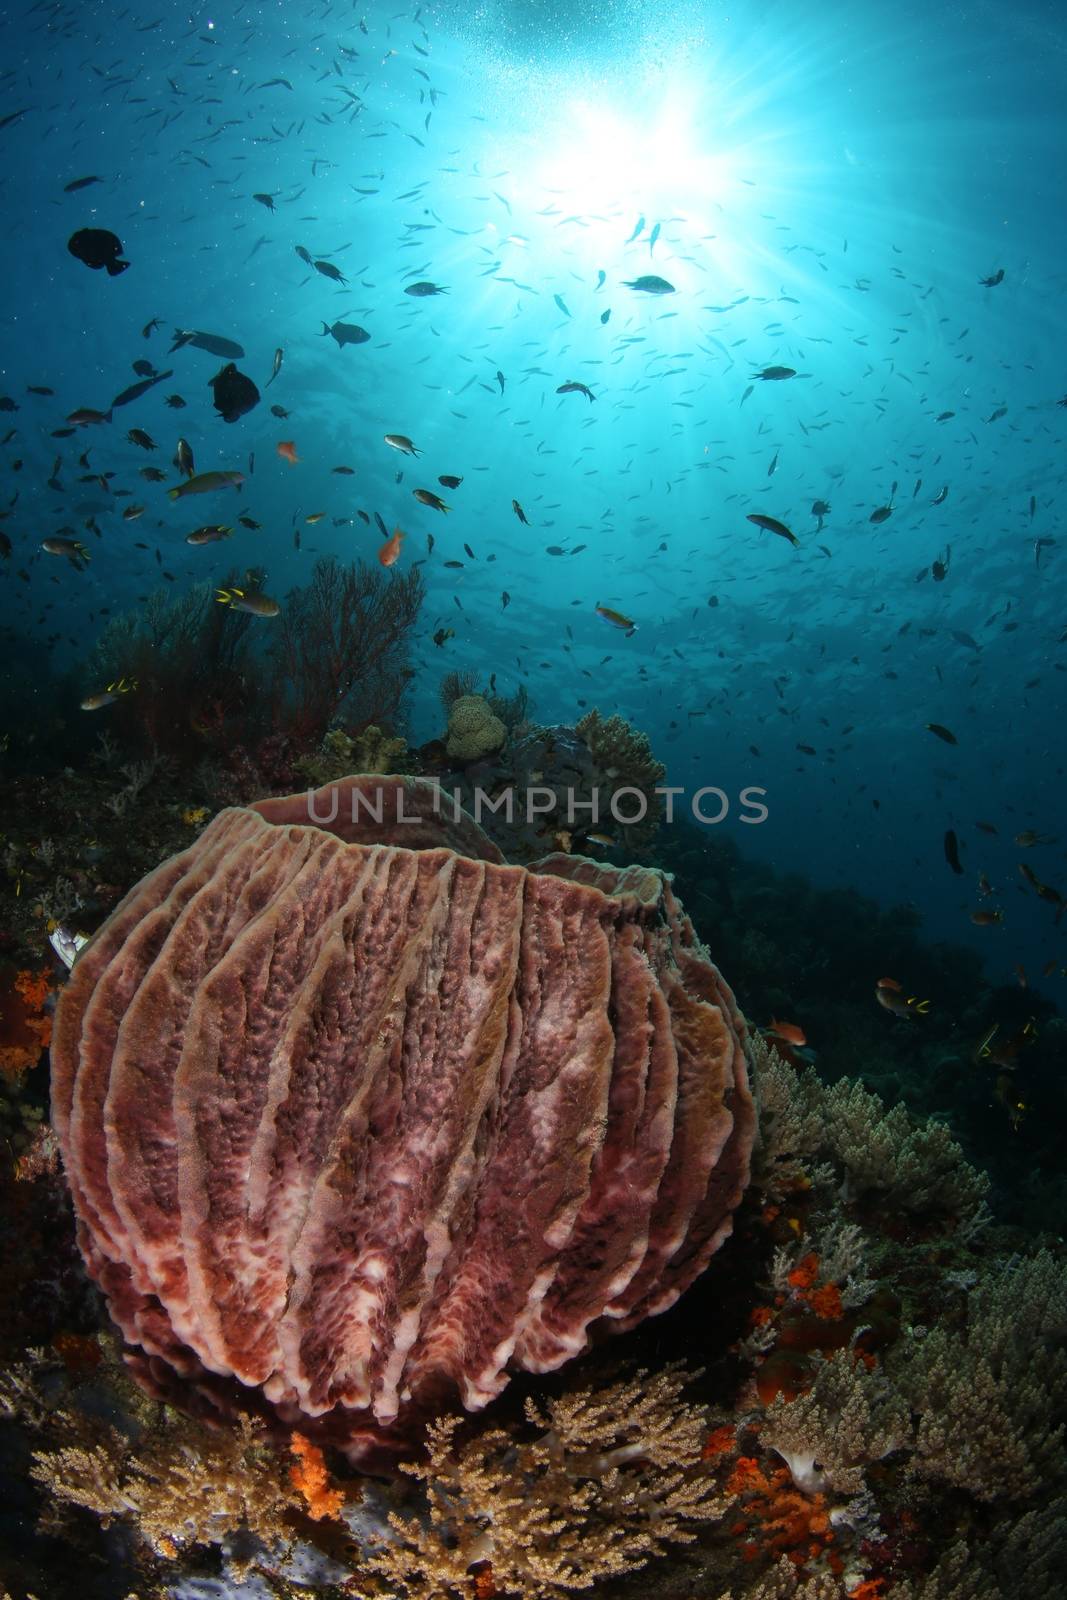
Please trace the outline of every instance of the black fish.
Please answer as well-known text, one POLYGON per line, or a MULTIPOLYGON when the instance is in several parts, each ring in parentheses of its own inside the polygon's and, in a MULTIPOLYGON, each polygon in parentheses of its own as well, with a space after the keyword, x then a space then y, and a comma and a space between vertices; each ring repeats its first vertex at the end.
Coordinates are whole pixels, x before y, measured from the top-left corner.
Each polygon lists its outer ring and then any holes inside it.
POLYGON ((251 410, 259 403, 260 395, 256 385, 231 362, 222 368, 210 382, 213 391, 215 407, 226 422, 233 422, 251 410))
POLYGON ((962 875, 964 871, 959 859, 957 837, 955 831, 951 829, 944 834, 944 851, 946 860, 951 869, 957 874, 962 875))
POLYGON ((313 260, 311 264, 317 272, 326 277, 347 287, 347 281, 337 267, 331 263, 323 260, 313 260))
POLYGON ((68 252, 94 270, 105 268, 109 276, 118 276, 128 268, 131 263, 120 259, 123 247, 119 239, 113 232, 103 229, 81 229, 74 233, 68 241, 68 252))
POLYGON ((170 353, 186 345, 203 350, 222 359, 234 361, 244 357, 245 351, 238 343, 221 337, 195 330, 175 330, 170 353))
POLYGON ((981 286, 991 287, 999 285, 1004 279, 1005 275, 1005 271, 1002 267, 989 277, 981 278, 979 282, 981 286))
POLYGON ((154 375, 130 386, 113 399, 111 403, 111 407, 118 407, 132 402, 144 394, 157 384, 173 375, 172 370, 154 375))
POLYGON ((71 193, 87 187, 95 183, 104 181, 96 176, 87 176, 71 182, 64 186, 64 193, 71 193))
POLYGON ((359 344, 369 341, 371 336, 368 331, 358 325, 348 324, 338 321, 331 326, 323 322, 322 332, 319 336, 332 336, 340 347, 350 344, 359 344))

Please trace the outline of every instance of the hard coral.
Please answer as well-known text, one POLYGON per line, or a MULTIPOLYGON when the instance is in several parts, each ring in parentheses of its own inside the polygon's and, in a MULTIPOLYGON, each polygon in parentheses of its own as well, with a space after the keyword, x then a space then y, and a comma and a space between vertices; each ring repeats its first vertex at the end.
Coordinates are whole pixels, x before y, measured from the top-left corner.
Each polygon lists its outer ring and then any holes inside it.
POLYGON ((639 828, 643 838, 653 837, 663 812, 662 801, 654 792, 666 776, 666 767, 654 758, 648 738, 616 714, 604 719, 598 709, 592 709, 576 724, 576 731, 616 789, 635 788, 644 796, 648 809, 644 818, 635 826, 634 833, 639 828))
POLYGON ((747 1177, 754 1125, 743 1047, 745 1023, 661 873, 554 856, 529 869, 498 865, 498 851, 467 816, 440 817, 437 789, 419 780, 359 778, 320 792, 222 812, 194 844, 137 885, 79 959, 59 1006, 53 1055, 53 1109, 87 1262, 153 1389, 225 1407, 233 1402, 232 1375, 308 1437, 337 1437, 358 1461, 388 1434, 457 1397, 474 1410, 504 1388, 508 1364, 546 1372, 584 1350, 594 1325, 621 1330, 674 1303, 726 1237, 747 1177))
POLYGON ((483 696, 468 693, 455 700, 450 711, 446 745, 448 756, 459 761, 474 761, 501 748, 506 738, 506 729, 502 720, 493 713, 483 696))

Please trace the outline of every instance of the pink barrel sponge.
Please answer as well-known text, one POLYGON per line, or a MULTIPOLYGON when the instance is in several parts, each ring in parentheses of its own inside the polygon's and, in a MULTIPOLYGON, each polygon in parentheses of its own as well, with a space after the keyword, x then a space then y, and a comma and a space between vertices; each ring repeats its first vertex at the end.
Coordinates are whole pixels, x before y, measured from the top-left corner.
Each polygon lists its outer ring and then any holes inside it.
POLYGON ((202 1410, 249 1405, 343 1445, 356 1463, 447 1406, 483 1407, 506 1385, 508 1368, 547 1372, 583 1351, 596 1331, 627 1328, 675 1303, 723 1241, 747 1180, 755 1127, 740 1013, 661 872, 554 854, 528 868, 506 865, 480 828, 421 780, 366 776, 307 794, 222 811, 191 846, 136 885, 80 956, 58 1006, 52 1054, 53 1110, 86 1261, 149 1389, 202 1410))

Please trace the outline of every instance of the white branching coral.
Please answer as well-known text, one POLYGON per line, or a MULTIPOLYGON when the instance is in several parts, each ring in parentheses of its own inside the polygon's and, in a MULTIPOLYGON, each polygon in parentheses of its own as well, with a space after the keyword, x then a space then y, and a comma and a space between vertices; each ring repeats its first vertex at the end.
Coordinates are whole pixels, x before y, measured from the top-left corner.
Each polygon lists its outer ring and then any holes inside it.
POLYGON ((792 1400, 776 1399, 767 1410, 761 1430, 762 1441, 785 1461, 797 1486, 809 1495, 826 1490, 849 1497, 863 1492, 865 1467, 910 1444, 911 1427, 907 1404, 879 1369, 870 1370, 849 1351, 819 1362, 811 1389, 792 1400))
POLYGON ((886 1110, 880 1099, 857 1081, 842 1080, 824 1093, 825 1140, 833 1157, 845 1170, 845 1198, 850 1199, 876 1197, 911 1215, 950 1215, 973 1227, 985 1214, 984 1200, 989 1188, 989 1178, 968 1165, 960 1148, 945 1125, 934 1120, 916 1124, 901 1104, 886 1110))
POLYGON ((984 1271, 968 1299, 966 1327, 957 1332, 940 1325, 903 1349, 899 1378, 919 1416, 911 1474, 943 1480, 985 1501, 1013 1500, 1033 1495, 1059 1466, 1067 1420, 1067 1358, 1062 1343, 1067 1324, 1067 1270, 1049 1251, 1042 1251, 1030 1258, 1010 1258, 984 1271))
POLYGON ((494 1592, 548 1600, 590 1587, 605 1578, 638 1569, 671 1545, 694 1539, 693 1524, 722 1516, 726 1507, 700 1463, 707 1425, 703 1411, 680 1399, 688 1375, 670 1367, 653 1376, 643 1371, 603 1389, 583 1388, 539 1407, 527 1402, 527 1419, 537 1434, 525 1443, 501 1429, 485 1429, 461 1444, 455 1438, 461 1419, 447 1418, 430 1429, 429 1460, 403 1469, 421 1482, 427 1505, 426 1516, 390 1516, 392 1538, 369 1553, 366 1569, 389 1581, 390 1591, 411 1600, 448 1600, 470 1594, 472 1570, 489 1563, 494 1592))

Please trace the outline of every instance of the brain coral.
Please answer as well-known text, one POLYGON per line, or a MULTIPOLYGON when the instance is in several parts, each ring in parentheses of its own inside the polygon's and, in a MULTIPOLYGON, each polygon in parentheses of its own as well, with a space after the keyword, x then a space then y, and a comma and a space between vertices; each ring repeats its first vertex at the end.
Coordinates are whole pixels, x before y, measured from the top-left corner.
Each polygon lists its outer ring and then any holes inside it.
POLYGON ((202 1410, 252 1406, 342 1444, 357 1463, 446 1404, 482 1407, 505 1386, 508 1366, 545 1372, 585 1349, 594 1329, 626 1328, 674 1303, 725 1238, 747 1177, 755 1124, 743 1046, 745 1023, 662 874, 561 855, 510 867, 469 816, 436 816, 432 784, 364 775, 308 794, 222 811, 191 846, 135 886, 81 955, 58 1005, 53 1052, 53 1113, 76 1209, 82 1253, 131 1349, 131 1365, 150 1390, 202 1410))
POLYGON ((463 695, 454 702, 450 711, 447 734, 447 752, 454 760, 473 761, 500 748, 506 740, 506 729, 502 720, 494 714, 485 698, 479 694, 463 695))

